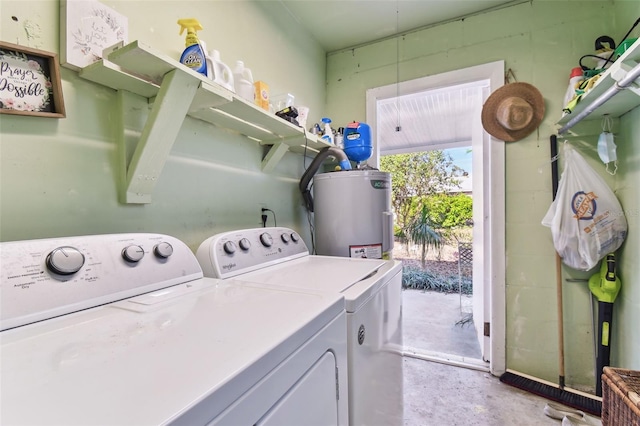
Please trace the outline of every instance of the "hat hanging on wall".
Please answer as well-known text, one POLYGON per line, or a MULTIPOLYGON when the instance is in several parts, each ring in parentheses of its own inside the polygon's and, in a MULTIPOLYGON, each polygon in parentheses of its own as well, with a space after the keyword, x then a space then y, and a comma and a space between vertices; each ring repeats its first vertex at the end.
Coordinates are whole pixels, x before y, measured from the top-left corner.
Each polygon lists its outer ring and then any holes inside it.
POLYGON ((497 139, 509 142, 521 140, 534 131, 541 124, 545 111, 544 99, 541 94, 532 84, 517 82, 505 85, 493 92, 486 101, 483 106, 481 118, 484 129, 497 139))

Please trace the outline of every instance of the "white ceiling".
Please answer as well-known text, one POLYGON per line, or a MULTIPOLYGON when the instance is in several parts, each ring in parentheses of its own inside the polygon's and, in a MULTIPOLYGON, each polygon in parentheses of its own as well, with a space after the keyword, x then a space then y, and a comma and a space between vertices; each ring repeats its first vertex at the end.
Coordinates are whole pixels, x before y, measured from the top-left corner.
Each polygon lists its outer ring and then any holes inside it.
POLYGON ((331 52, 385 38, 408 31, 458 19, 492 9, 519 3, 528 0, 339 0, 279 0, 292 16, 306 28, 327 52, 331 52))
POLYGON ((482 103, 482 87, 486 86, 488 82, 473 82, 443 88, 430 90, 377 101, 377 136, 381 154, 385 155, 409 152, 424 151, 426 145, 431 149, 445 149, 463 146, 470 146, 472 142, 472 128, 473 114, 478 114, 478 105, 482 103))

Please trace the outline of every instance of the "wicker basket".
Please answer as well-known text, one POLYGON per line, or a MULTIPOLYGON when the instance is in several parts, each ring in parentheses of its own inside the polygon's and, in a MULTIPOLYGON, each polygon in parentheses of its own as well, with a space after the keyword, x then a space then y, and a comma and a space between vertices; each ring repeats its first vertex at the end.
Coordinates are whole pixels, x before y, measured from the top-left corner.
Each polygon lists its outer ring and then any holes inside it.
POLYGON ((609 367, 604 367, 602 377, 603 390, 602 413, 602 422, 604 426, 640 426, 640 371, 636 371, 609 367))

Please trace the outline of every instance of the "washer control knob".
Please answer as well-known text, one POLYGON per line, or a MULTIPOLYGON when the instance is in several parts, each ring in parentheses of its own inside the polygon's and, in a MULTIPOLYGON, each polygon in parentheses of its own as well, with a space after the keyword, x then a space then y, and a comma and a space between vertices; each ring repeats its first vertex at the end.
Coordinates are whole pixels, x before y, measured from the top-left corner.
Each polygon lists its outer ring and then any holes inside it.
POLYGON ((122 256, 126 261, 135 263, 140 261, 144 256, 144 250, 141 246, 137 245, 130 245, 124 248, 122 252, 122 256))
POLYGON ((230 241, 228 241, 223 244, 223 248, 226 254, 233 254, 236 250, 236 246, 234 242, 230 241))
POLYGON ((48 254, 45 262, 48 269, 55 274, 64 275, 71 275, 79 271, 82 267, 84 265, 85 259, 84 255, 76 248, 68 246, 63 246, 55 249, 48 254))
POLYGON ((300 238, 298 234, 295 232, 294 231, 291 235, 291 240, 295 243, 299 242, 300 238))
POLYGON ((284 232, 281 236, 281 240, 285 243, 289 243, 291 239, 290 238, 289 234, 285 233, 284 232))
POLYGON ((157 244, 154 247, 153 251, 156 256, 160 258, 165 259, 169 257, 173 254, 173 248, 170 243, 165 242, 161 242, 157 244))
POLYGON ((242 238, 239 242, 239 246, 243 251, 247 251, 250 249, 251 245, 250 241, 246 238, 242 238))
POLYGON ((260 237, 260 242, 266 247, 271 247, 273 243, 273 239, 271 235, 270 234, 265 232, 266 233, 261 234, 260 237))

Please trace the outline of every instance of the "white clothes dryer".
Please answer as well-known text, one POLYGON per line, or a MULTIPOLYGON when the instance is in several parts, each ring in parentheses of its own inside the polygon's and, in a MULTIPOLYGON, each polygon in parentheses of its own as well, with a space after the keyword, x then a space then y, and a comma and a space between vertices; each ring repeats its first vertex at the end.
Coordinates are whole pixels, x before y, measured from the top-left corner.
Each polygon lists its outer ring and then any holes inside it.
POLYGON ((281 227, 240 230, 222 233, 209 238, 202 243, 196 253, 205 275, 226 280, 237 279, 266 285, 282 286, 303 291, 322 291, 344 295, 347 319, 349 410, 349 425, 403 425, 402 305, 401 288, 402 266, 400 261, 310 255, 306 245, 297 233, 290 229, 281 227))
POLYGON ((189 425, 347 425, 347 377, 346 318, 343 296, 204 277, 193 252, 179 240, 162 234, 114 234, 1 243, 0 320, 0 425, 155 425, 166 424, 189 425))

